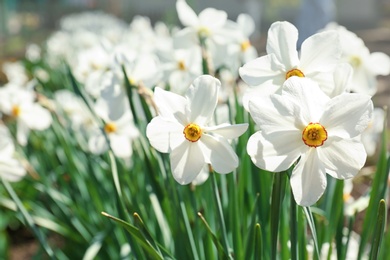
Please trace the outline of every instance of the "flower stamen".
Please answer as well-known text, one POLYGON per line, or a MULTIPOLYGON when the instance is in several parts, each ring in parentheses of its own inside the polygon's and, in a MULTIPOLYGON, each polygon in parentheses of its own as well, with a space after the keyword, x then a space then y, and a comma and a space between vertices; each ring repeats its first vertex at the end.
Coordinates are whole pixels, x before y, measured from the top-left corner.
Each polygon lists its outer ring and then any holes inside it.
POLYGON ((285 79, 287 79, 293 76, 301 77, 305 77, 304 73, 300 70, 298 69, 293 69, 289 71, 286 74, 286 75, 285 79))
POLYGON ((200 127, 196 124, 190 123, 184 128, 183 133, 185 137, 188 141, 195 142, 199 140, 202 134, 202 131, 200 127))
POLYGON ((246 41, 241 42, 240 47, 242 52, 245 52, 251 45, 250 41, 248 40, 244 40, 246 41))
POLYGON ((104 131, 108 134, 115 132, 116 132, 117 128, 116 124, 112 123, 106 123, 104 127, 104 131))
POLYGON ((317 123, 309 123, 305 128, 302 133, 302 139, 304 143, 310 147, 315 147, 322 146, 327 139, 327 132, 326 130, 321 124, 317 123))
POLYGON ((20 115, 21 111, 21 110, 20 106, 16 105, 15 104, 12 108, 11 112, 12 116, 17 117, 20 115))

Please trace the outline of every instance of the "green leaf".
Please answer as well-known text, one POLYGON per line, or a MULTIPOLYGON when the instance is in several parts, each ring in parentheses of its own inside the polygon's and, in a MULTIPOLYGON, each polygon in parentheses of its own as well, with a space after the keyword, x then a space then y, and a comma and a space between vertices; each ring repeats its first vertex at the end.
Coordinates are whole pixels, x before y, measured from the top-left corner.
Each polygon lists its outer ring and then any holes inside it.
POLYGON ((211 237, 213 242, 217 249, 217 251, 221 259, 228 259, 228 257, 227 253, 226 253, 224 248, 215 234, 214 234, 209 225, 201 213, 199 211, 198 215, 204 224, 208 233, 211 237))
POLYGON ((378 259, 378 256, 383 236, 384 232, 384 229, 386 221, 386 204, 384 200, 382 199, 379 203, 379 205, 377 215, 377 220, 375 226, 371 251, 371 258, 369 259, 378 259))
POLYGON ((150 257, 150 259, 163 259, 159 252, 155 250, 155 249, 150 243, 143 235, 138 228, 134 226, 129 223, 124 221, 109 214, 105 212, 100 213, 104 216, 109 218, 113 220, 125 228, 136 240, 139 244, 147 253, 148 257, 150 257))
POLYGON ((262 258, 263 245, 262 241, 262 237, 260 224, 257 223, 255 227, 255 237, 254 241, 255 247, 254 245, 255 251, 255 255, 254 259, 261 260, 262 258))

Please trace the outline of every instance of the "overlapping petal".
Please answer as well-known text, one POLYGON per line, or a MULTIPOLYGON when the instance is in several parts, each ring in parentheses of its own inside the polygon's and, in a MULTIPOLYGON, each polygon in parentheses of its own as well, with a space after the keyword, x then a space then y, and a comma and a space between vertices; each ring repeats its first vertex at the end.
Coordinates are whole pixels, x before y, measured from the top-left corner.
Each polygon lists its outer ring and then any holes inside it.
POLYGON ((323 115, 320 120, 321 124, 326 128, 329 136, 336 136, 344 138, 352 138, 362 133, 367 127, 371 120, 373 109, 373 105, 370 96, 353 93, 339 95, 329 101, 325 109, 323 115))
POLYGON ((244 66, 239 68, 239 73, 241 77, 248 85, 255 86, 262 84, 268 81, 273 81, 274 84, 279 86, 283 83, 285 79, 285 74, 281 71, 285 69, 283 65, 277 65, 277 63, 273 61, 274 54, 270 54, 258 58, 245 64, 244 66))
POLYGON ((275 132, 292 131, 300 129, 303 130, 306 123, 300 120, 301 109, 297 104, 290 102, 280 95, 276 94, 267 97, 255 97, 249 100, 249 110, 252 117, 256 124, 260 126, 262 130, 268 134, 275 132))
POLYGON ((15 182, 20 180, 26 175, 26 171, 21 163, 17 160, 13 158, 4 157, 0 157, 0 178, 11 182, 15 182))
POLYGON ((307 78, 292 77, 287 80, 283 86, 282 92, 282 96, 290 100, 290 102, 295 103, 301 107, 301 114, 295 116, 301 116, 302 121, 306 125, 311 122, 318 122, 323 112, 324 107, 330 99, 321 91, 317 83, 307 78))
POLYGON ((298 163, 293 170, 290 180, 290 182, 295 200, 299 205, 304 206, 310 206, 317 202, 324 192, 327 184, 325 167, 321 162, 318 157, 318 153, 316 152, 316 148, 310 148, 306 154, 302 154, 298 163))
POLYGON ((209 134, 203 134, 200 140, 201 149, 205 159, 206 159, 206 163, 210 163, 215 171, 218 173, 224 174, 232 172, 238 165, 239 161, 237 156, 230 145, 226 139, 220 137, 208 135, 209 134))
POLYGON ((274 133, 266 135, 260 131, 252 135, 249 139, 247 145, 247 151, 251 158, 253 163, 259 168, 274 172, 284 171, 290 168, 299 157, 307 148, 303 143, 301 139, 301 132, 297 131, 288 131, 281 133, 274 133))
POLYGON ((160 116, 169 119, 169 118, 174 119, 183 124, 186 124, 185 108, 188 101, 183 97, 179 95, 162 89, 156 86, 154 93, 154 99, 159 111, 158 111, 160 116))
POLYGON ((309 73, 313 71, 331 71, 338 63, 341 56, 341 46, 339 40, 338 33, 335 31, 324 31, 326 32, 317 33, 311 36, 305 40, 302 44, 301 50, 300 63, 299 67, 305 71, 305 73, 309 73))
POLYGON ((219 126, 204 127, 203 130, 206 134, 208 132, 219 135, 223 137, 228 139, 232 139, 240 136, 246 131, 248 127, 247 123, 243 124, 234 124, 236 125, 225 124, 217 125, 219 126))

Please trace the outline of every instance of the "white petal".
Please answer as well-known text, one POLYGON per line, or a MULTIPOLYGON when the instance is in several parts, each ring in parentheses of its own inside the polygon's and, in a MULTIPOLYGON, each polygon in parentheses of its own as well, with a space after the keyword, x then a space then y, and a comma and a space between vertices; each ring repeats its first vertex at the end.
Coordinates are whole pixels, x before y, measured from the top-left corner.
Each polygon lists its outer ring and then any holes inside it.
POLYGON ((8 130, 5 126, 0 124, 0 157, 3 157, 8 158, 12 157, 15 151, 15 147, 12 139, 8 130))
POLYGON ((210 163, 215 171, 218 173, 224 174, 232 172, 236 167, 237 169, 239 163, 238 158, 232 148, 229 144, 224 138, 203 134, 200 140, 199 139, 200 144, 206 163, 210 163))
POLYGON ((250 88, 246 88, 242 98, 242 103, 245 109, 245 110, 249 112, 249 101, 254 97, 266 97, 276 93, 279 91, 281 92, 281 85, 275 85, 270 81, 267 82, 256 87, 250 88))
POLYGON ((296 103, 292 102, 280 95, 275 94, 268 97, 255 97, 249 100, 249 111, 251 116, 256 123, 262 130, 268 134, 273 132, 292 131, 296 130, 301 131, 307 124, 307 122, 300 120, 301 109, 296 103))
POLYGON ((199 24, 199 20, 198 17, 192 8, 183 0, 177 0, 176 4, 176 8, 179 18, 179 19, 184 26, 188 26, 191 27, 196 26, 199 24))
POLYGON ((183 132, 184 126, 174 121, 168 121, 163 118, 158 116, 158 117, 153 118, 151 122, 147 125, 146 132, 146 136, 148 137, 149 141, 154 148, 159 151, 163 153, 169 153, 183 142, 186 141, 183 132))
POLYGON ((193 122, 203 126, 206 123, 211 119, 218 101, 218 92, 221 85, 220 81, 212 76, 207 75, 203 75, 196 78, 193 83, 189 88, 186 94, 188 102, 188 106, 186 108, 186 112, 189 123, 193 122))
POLYGON ((335 87, 329 96, 334 97, 343 93, 348 92, 349 92, 349 87, 352 77, 353 73, 353 69, 351 65, 347 63, 340 63, 336 68, 333 74, 334 75, 334 79, 335 87))
POLYGON ((42 107, 38 104, 33 104, 27 108, 29 109, 24 110, 20 116, 20 118, 30 129, 35 130, 44 130, 48 128, 51 124, 52 122, 52 118, 50 112, 46 109, 42 107))
POLYGON ((270 54, 258 58, 245 64, 244 66, 239 68, 239 72, 240 76, 248 85, 252 86, 256 86, 264 83, 268 81, 273 81, 274 84, 280 86, 284 82, 285 78, 284 72, 282 72, 283 67, 277 66, 273 60, 274 54, 270 54))
POLYGON ((110 134, 109 136, 111 148, 116 156, 122 158, 129 158, 132 154, 132 147, 131 142, 128 136, 121 135, 115 134, 110 134))
POLYGON ((302 121, 307 123, 314 122, 318 122, 323 112, 324 107, 330 99, 323 91, 321 91, 317 83, 307 78, 291 77, 284 83, 282 91, 282 95, 287 98, 292 102, 294 102, 300 106, 302 111, 301 113, 302 121))
POLYGON ((317 202, 322 195, 326 188, 327 184, 326 178, 326 174, 324 166, 320 161, 317 153, 316 148, 310 148, 308 152, 302 155, 299 162, 293 170, 290 182, 295 200, 299 205, 304 206, 310 206, 317 202))
POLYGON ((298 55, 296 48, 298 37, 298 31, 295 26, 288 22, 274 22, 271 26, 268 32, 268 36, 266 49, 268 54, 272 53, 276 56, 278 61, 286 66, 288 70, 293 68, 297 66, 299 62, 298 55))
POLYGON ((301 133, 297 131, 293 132, 275 133, 266 136, 260 131, 252 135, 249 139, 247 145, 247 151, 253 162, 259 168, 273 172, 278 172, 286 170, 290 168, 300 155, 306 149, 301 139, 301 133))
POLYGON ((255 30, 255 23, 253 17, 248 14, 242 13, 240 14, 239 14, 237 18, 237 22, 241 30, 246 37, 249 37, 255 30))
POLYGON ((214 29, 220 28, 226 23, 227 19, 227 14, 225 11, 214 9, 216 8, 207 8, 205 9, 199 13, 199 17, 200 25, 203 26, 214 29))
POLYGON ((320 121, 327 131, 329 136, 337 136, 345 138, 349 138, 354 137, 362 133, 366 129, 372 118, 373 104, 370 96, 353 93, 345 93, 334 98, 328 103, 324 111, 324 113, 320 121))
POLYGON ((390 58, 387 54, 380 52, 375 52, 370 54, 369 61, 369 67, 368 69, 375 75, 381 75, 385 76, 390 74, 390 58))
POLYGON ((239 124, 233 125, 227 124, 223 124, 216 126, 209 127, 205 127, 202 129, 205 133, 210 132, 214 134, 217 134, 227 139, 232 139, 240 136, 246 131, 248 127, 247 123, 243 124, 239 124))
POLYGON ((156 86, 154 94, 154 100, 159 111, 159 115, 165 118, 175 120, 185 125, 186 120, 184 112, 186 107, 187 101, 184 97, 179 95, 162 89, 156 86))
POLYGON ((365 149, 363 145, 359 140, 355 139, 330 138, 326 140, 323 146, 317 148, 318 150, 318 155, 320 160, 325 166, 327 173, 333 177, 339 179, 345 179, 354 177, 358 172, 364 165, 366 161, 367 155, 365 149))
POLYGON ((17 123, 17 132, 16 136, 17 140, 20 145, 25 146, 27 143, 28 137, 30 130, 28 126, 22 120, 18 120, 17 123))
POLYGON ((20 180, 25 176, 26 172, 26 171, 23 166, 20 162, 13 158, 5 158, 1 157, 0 160, 0 177, 6 180, 11 182, 15 182, 20 180))
POLYGON ((337 31, 326 31, 319 33, 315 34, 306 39, 302 44, 301 52, 300 63, 299 67, 305 72, 309 73, 313 71, 329 71, 333 70, 334 66, 338 64, 341 54, 341 46, 339 40, 337 31))
POLYGON ((107 151, 109 148, 105 137, 101 132, 97 131, 92 135, 91 135, 88 141, 88 146, 90 151, 94 154, 101 154, 107 151))
POLYGON ((193 143, 186 140, 173 150, 170 156, 171 167, 173 176, 177 182, 183 185, 191 183, 197 176, 201 171, 205 163, 203 155, 198 142, 193 143))

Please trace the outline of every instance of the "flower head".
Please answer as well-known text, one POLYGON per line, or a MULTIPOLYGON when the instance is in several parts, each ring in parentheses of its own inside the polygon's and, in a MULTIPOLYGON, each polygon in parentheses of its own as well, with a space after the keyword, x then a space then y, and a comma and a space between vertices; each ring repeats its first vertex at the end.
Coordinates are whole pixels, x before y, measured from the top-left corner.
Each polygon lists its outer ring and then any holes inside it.
POLYGON ((205 164, 210 164, 216 172, 225 174, 234 170, 238 165, 238 158, 229 144, 227 140, 238 137, 246 131, 248 124, 235 125, 223 124, 215 126, 209 126, 215 109, 217 104, 218 94, 220 83, 216 78, 206 75, 197 77, 187 91, 184 97, 174 93, 163 90, 157 87, 154 94, 155 101, 159 111, 159 115, 150 122, 147 127, 147 136, 152 146, 159 151, 165 153, 170 153, 170 158, 171 166, 174 178, 181 184, 187 184, 193 181, 201 171, 205 164))
POLYGON ((346 179, 355 176, 365 163, 367 156, 359 136, 369 123, 374 108, 370 97, 365 95, 345 93, 331 99, 320 90, 318 84, 308 79, 293 77, 285 82, 281 94, 274 94, 269 97, 256 97, 249 100, 249 110, 256 123, 260 126, 261 130, 250 137, 247 146, 247 150, 253 162, 260 168, 275 172, 287 170, 296 163, 293 170, 290 181, 295 199, 299 205, 308 206, 314 204, 323 193, 326 187, 326 173, 337 179, 346 179))
POLYGON ((303 43, 299 56, 296 45, 298 38, 298 32, 295 26, 288 22, 274 22, 271 26, 268 32, 267 48, 267 55, 258 58, 245 64, 239 71, 241 77, 248 85, 255 86, 259 86, 259 91, 270 88, 272 91, 268 90, 265 92, 275 92, 279 91, 283 83, 289 78, 293 76, 304 77, 317 81, 322 90, 328 95, 334 90, 333 71, 339 61, 341 53, 341 48, 339 42, 337 33, 332 31, 317 33, 306 39, 303 43))

